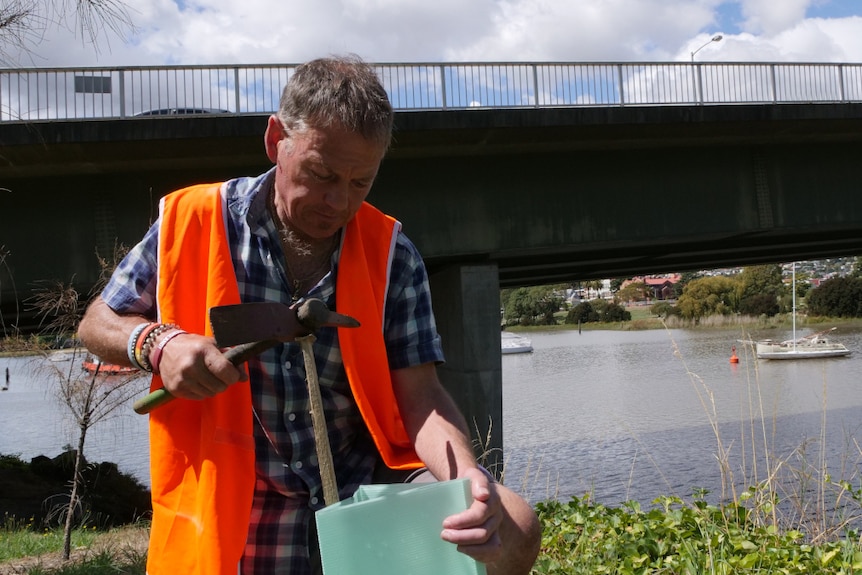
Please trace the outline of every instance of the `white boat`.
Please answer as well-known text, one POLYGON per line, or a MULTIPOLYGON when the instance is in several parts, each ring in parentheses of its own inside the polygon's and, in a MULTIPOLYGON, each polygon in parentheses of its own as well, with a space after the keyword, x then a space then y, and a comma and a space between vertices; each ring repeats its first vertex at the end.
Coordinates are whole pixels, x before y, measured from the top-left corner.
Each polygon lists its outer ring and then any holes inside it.
POLYGON ((759 359, 803 359, 837 357, 850 355, 851 351, 843 344, 831 341, 824 335, 836 328, 800 338, 778 342, 774 342, 770 340, 764 340, 756 342, 756 354, 759 359))
POLYGON ((501 354, 531 353, 533 349, 530 339, 510 332, 502 331, 501 334, 501 354))
POLYGON ((793 339, 778 342, 767 339, 755 342, 756 358, 761 359, 805 359, 839 357, 848 355, 852 352, 843 344, 830 341, 825 335, 836 329, 834 328, 799 338, 796 335, 796 305, 795 282, 795 264, 794 262, 792 283, 793 319, 793 339))

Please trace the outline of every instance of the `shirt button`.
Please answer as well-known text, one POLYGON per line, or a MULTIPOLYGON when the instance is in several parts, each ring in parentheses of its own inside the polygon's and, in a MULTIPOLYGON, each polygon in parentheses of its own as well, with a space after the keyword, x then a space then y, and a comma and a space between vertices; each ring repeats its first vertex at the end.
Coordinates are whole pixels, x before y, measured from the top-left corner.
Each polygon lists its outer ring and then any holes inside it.
POLYGON ((301 461, 297 461, 294 465, 295 468, 298 469, 302 469, 303 465, 301 461))
POLYGON ((317 504, 318 503, 318 499, 317 497, 313 497, 310 499, 310 503, 313 505, 317 504))
POLYGON ((288 416, 288 420, 292 422, 295 421, 296 417, 297 416, 293 413, 290 413, 288 416))
POLYGON ((292 366, 290 361, 286 361, 284 365, 285 370, 286 369, 290 369, 291 367, 292 366))

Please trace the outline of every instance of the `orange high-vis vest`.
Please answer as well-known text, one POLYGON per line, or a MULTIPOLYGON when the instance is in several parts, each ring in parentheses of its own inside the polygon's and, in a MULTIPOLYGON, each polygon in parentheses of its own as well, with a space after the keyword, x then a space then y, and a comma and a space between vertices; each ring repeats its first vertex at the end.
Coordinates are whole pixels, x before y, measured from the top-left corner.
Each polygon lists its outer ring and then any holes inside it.
MULTIPOLYGON (((251 394, 248 382, 239 382, 215 397, 202 401, 176 400, 150 412, 151 485, 153 513, 147 564, 148 575, 235 575, 246 541, 255 480, 255 466, 251 394)), ((339 343, 345 368, 355 400, 385 463, 396 470, 422 467, 400 417, 391 383, 382 330, 389 271, 400 223, 365 202, 346 228, 336 282, 336 310, 359 319, 361 328, 339 328, 339 343)), ((187 331, 212 336, 207 316, 210 307, 241 302, 226 233, 226 208, 220 184, 205 184, 182 189, 163 198, 160 205, 157 302, 160 322, 177 324, 187 331)), ((159 376, 153 376, 152 389, 162 386, 159 376)))

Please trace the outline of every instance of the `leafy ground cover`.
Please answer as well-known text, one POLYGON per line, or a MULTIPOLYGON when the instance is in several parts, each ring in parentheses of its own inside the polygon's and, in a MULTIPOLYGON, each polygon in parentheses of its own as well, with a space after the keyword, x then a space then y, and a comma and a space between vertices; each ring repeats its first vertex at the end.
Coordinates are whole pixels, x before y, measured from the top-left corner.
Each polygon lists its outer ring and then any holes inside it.
POLYGON ((686 505, 677 497, 662 498, 660 507, 645 511, 636 502, 615 508, 591 503, 588 498, 573 498, 570 502, 547 501, 536 506, 543 525, 542 551, 533 574, 619 574, 624 575, 669 573, 690 575, 752 573, 809 574, 848 574, 862 571, 862 549, 857 531, 849 530, 829 540, 813 543, 804 532, 794 529, 783 529, 765 522, 759 512, 737 503, 720 506, 710 505, 701 500, 686 505))

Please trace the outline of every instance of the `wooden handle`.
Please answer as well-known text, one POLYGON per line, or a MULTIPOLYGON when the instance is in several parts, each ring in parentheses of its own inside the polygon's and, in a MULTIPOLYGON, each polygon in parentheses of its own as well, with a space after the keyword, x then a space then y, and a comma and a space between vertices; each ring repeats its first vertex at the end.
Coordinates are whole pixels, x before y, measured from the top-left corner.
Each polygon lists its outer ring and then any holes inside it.
MULTIPOLYGON (((237 366, 282 342, 279 340, 261 340, 263 341, 253 342, 236 346, 231 348, 224 352, 224 356, 234 365, 237 366)), ((139 414, 146 414, 159 407, 171 401, 176 398, 170 392, 163 387, 153 391, 143 398, 136 401, 133 406, 134 411, 139 414)))
POLYGON ((325 505, 329 506, 339 501, 339 495, 331 447, 329 440, 321 394, 312 345, 315 340, 314 334, 298 338, 303 353, 312 419, 313 432, 321 479, 325 505))

